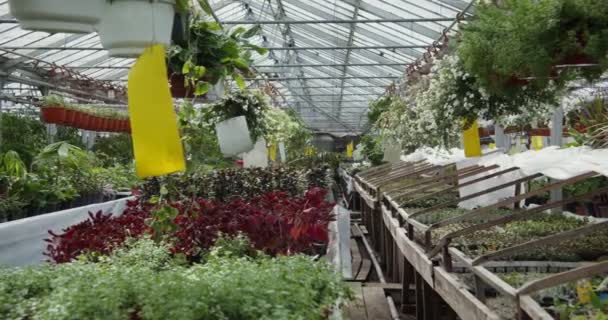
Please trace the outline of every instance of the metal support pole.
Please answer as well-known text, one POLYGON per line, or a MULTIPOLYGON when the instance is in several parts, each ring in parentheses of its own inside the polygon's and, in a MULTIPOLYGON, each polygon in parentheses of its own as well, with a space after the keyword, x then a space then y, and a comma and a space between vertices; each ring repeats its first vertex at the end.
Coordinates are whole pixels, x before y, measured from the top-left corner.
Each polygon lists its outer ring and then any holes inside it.
MULTIPOLYGON (((3 135, 2 128, 2 116, 4 100, 0 100, 0 148, 2 145, 2 139, 3 135)), ((6 82, 6 77, 0 77, 0 93, 1 91, 3 95, 4 93, 4 86, 6 82)), ((0 149, 1 151, 1 147, 0 149)))
MULTIPOLYGON (((552 119, 551 138, 551 145, 560 147, 563 146, 563 126, 564 114, 563 107, 559 106, 561 107, 555 109, 552 119)), ((563 190, 561 187, 550 191, 550 197, 552 202, 560 201, 563 200, 563 190)), ((562 208, 560 207, 552 210, 553 213, 562 213, 562 208)))
POLYGON ((503 127, 499 125, 495 125, 495 137, 496 147, 503 150, 506 154, 509 150, 510 145, 507 145, 507 138, 503 127))
POLYGON ((223 25, 285 25, 308 24, 354 24, 361 23, 359 24, 370 23, 407 23, 430 22, 451 22, 455 19, 451 17, 449 18, 413 18, 391 19, 350 19, 352 20, 344 19, 312 20, 278 20, 256 21, 241 20, 237 21, 223 21, 223 25))

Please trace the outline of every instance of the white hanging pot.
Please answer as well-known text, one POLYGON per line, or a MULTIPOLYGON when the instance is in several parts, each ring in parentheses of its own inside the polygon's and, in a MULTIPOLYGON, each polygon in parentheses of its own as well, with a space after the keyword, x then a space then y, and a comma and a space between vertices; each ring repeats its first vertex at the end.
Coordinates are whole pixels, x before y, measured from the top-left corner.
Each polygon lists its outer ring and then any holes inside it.
POLYGON ((37 31, 43 31, 53 33, 61 32, 70 33, 87 33, 94 32, 94 26, 99 23, 105 6, 106 0, 9 0, 10 14, 16 18, 23 29, 37 31))
POLYGON ((245 116, 241 116, 237 117, 234 117, 216 124, 216 131, 221 152, 225 157, 232 157, 251 150, 253 146, 245 116))
POLYGON ((104 48, 109 51, 109 56, 116 57, 136 58, 148 47, 153 44, 163 44, 168 47, 171 42, 171 36, 175 11, 175 0, 109 0, 106 5, 101 21, 97 28, 104 48))

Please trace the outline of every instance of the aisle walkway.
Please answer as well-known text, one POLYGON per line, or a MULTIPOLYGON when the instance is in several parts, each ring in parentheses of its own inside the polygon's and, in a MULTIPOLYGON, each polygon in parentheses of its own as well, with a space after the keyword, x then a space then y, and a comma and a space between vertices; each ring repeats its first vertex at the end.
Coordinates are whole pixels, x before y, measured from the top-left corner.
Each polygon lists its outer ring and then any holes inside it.
POLYGON ((352 270, 353 278, 349 280, 352 288, 355 294, 355 300, 346 306, 344 314, 345 319, 358 320, 397 320, 399 319, 408 320, 413 319, 402 314, 401 315, 395 306, 395 299, 400 299, 402 286, 400 283, 386 283, 385 279, 372 248, 367 237, 367 231, 364 226, 360 225, 360 213, 353 212, 351 218, 351 252, 352 270))

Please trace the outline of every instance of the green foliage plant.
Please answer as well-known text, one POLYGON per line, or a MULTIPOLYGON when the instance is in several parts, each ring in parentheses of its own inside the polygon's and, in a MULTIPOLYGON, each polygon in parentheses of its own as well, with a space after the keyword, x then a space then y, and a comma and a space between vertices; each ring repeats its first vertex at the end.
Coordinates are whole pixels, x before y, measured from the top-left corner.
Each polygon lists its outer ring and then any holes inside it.
POLYGON ((170 48, 168 53, 170 69, 175 73, 185 75, 186 86, 191 88, 195 96, 205 95, 209 90, 210 86, 230 77, 235 81, 240 89, 245 89, 244 77, 253 75, 250 65, 252 61, 252 50, 264 55, 268 51, 251 43, 249 39, 261 33, 261 26, 255 26, 249 29, 238 27, 229 31, 224 30, 219 23, 208 21, 197 15, 193 15, 189 28, 188 47, 175 45, 170 48))

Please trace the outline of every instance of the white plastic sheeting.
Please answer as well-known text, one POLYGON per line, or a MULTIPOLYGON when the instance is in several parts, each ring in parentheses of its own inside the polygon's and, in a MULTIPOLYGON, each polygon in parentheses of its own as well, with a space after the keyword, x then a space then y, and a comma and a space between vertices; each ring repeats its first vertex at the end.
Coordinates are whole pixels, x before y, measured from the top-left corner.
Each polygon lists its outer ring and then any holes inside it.
MULTIPOLYGON (((460 198, 483 191, 520 178, 522 177, 522 172, 517 170, 492 178, 481 181, 468 186, 459 188, 459 192, 460 198)), ((499 200, 511 197, 515 194, 515 186, 511 186, 476 197, 472 199, 460 202, 458 206, 465 209, 473 209, 480 207, 488 206, 494 204, 499 200)), ((457 168, 460 169, 484 162, 492 162, 492 159, 502 158, 503 154, 499 153, 492 153, 478 158, 471 158, 457 162, 457 168)), ((500 171, 506 169, 506 168, 498 168, 459 180, 460 184, 492 174, 500 171)))
POLYGON ((434 148, 426 147, 418 148, 415 152, 401 157, 401 160, 407 162, 414 162, 424 160, 434 165, 444 165, 457 162, 462 161, 466 159, 463 149, 453 148, 448 150, 443 148, 438 147, 434 148))
POLYGON ((529 175, 540 173, 550 178, 557 180, 563 180, 592 171, 608 176, 608 150, 604 149, 593 149, 586 147, 579 147, 563 149, 556 147, 550 147, 537 151, 528 151, 509 156, 502 154, 496 157, 482 159, 479 163, 481 165, 490 165, 495 164, 499 165, 503 168, 518 167, 524 175, 529 175))
POLYGON ((51 230, 56 233, 61 233, 63 229, 85 220, 89 218, 88 212, 95 212, 102 211, 105 213, 122 214, 126 206, 127 200, 134 200, 133 196, 109 202, 70 209, 0 224, 0 265, 11 266, 23 266, 40 264, 47 259, 43 254, 48 244, 43 240, 49 237, 48 231, 51 230))
POLYGON ((244 167, 249 168, 255 167, 264 168, 268 167, 268 161, 267 144, 265 139, 260 138, 254 146, 252 150, 248 152, 243 155, 244 167))

